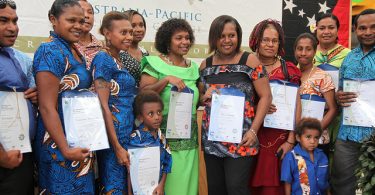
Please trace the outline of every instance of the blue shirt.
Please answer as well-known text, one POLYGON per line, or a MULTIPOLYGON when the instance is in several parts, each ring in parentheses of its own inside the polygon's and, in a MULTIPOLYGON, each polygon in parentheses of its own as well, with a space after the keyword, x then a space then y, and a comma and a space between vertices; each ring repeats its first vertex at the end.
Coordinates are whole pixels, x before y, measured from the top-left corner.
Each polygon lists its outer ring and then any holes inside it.
POLYGON ((171 172, 172 163, 172 159, 165 137, 162 135, 160 130, 159 130, 157 138, 155 138, 149 131, 145 131, 141 129, 143 129, 143 124, 141 124, 139 128, 140 130, 134 130, 132 134, 131 133, 129 146, 138 147, 156 146, 160 146, 160 174, 159 179, 161 179, 163 173, 167 173, 166 174, 171 172))
MULTIPOLYGON (((343 63, 341 67, 340 72, 339 89, 342 90, 343 88, 343 79, 364 79, 368 80, 371 79, 375 79, 375 45, 370 51, 364 54, 362 48, 358 47, 354 49, 348 54, 343 63)), ((355 126, 343 125, 343 117, 341 117, 341 121, 339 130, 338 139, 345 140, 350 140, 356 142, 360 142, 367 138, 372 134, 373 130, 371 127, 363 127, 355 126)))
MULTIPOLYGON (((318 195, 325 194, 326 189, 329 187, 328 178, 328 160, 326 156, 322 150, 317 148, 314 151, 314 162, 311 160, 308 152, 301 148, 300 144, 297 144, 294 148, 295 154, 302 156, 306 163, 308 175, 308 178, 310 186, 310 195, 318 195)), ((291 184, 292 190, 292 195, 302 195, 302 189, 300 185, 299 172, 297 164, 297 161, 294 156, 290 150, 285 156, 282 162, 281 177, 281 181, 283 181, 291 184)))
MULTIPOLYGON (((22 92, 32 87, 35 87, 35 83, 34 78, 32 72, 32 59, 25 54, 13 48, 9 47, 2 47, 0 50, 0 91, 14 91, 14 88, 18 92, 22 92)), ((33 140, 35 134, 35 130, 36 122, 35 123, 36 112, 32 105, 30 101, 27 101, 29 109, 29 135, 31 140, 33 140)))

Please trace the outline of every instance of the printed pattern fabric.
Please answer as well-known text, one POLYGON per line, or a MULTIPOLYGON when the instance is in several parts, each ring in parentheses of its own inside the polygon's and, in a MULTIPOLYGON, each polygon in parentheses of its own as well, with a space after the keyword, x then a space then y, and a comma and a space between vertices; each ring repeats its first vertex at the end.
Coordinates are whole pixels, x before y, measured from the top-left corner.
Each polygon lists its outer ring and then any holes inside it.
MULTIPOLYGON (((120 59, 124 66, 133 77, 134 78, 136 82, 136 86, 139 87, 140 78, 141 74, 141 68, 140 61, 139 61, 133 57, 128 53, 125 51, 121 52, 120 53, 120 59)), ((140 48, 142 55, 142 57, 147 56, 150 54, 145 50, 146 49, 140 48)))
POLYGON ((300 186, 301 184, 302 194, 305 195, 310 195, 310 186, 308 176, 307 167, 306 162, 303 157, 295 153, 293 149, 292 151, 291 151, 293 155, 297 162, 299 176, 300 186))
MULTIPOLYGON (((133 111, 133 104, 135 92, 135 79, 129 74, 127 70, 121 67, 121 65, 117 64, 114 58, 105 51, 100 51, 93 60, 92 64, 94 79, 102 79, 111 84, 110 95, 108 105, 112 113, 112 118, 116 133, 117 138, 122 147, 126 149, 129 142, 134 120, 133 111)), ((100 178, 102 188, 101 189, 102 193, 115 194, 121 194, 126 192, 127 186, 126 175, 127 177, 127 172, 126 168, 118 163, 114 150, 111 145, 109 149, 97 151, 98 162, 100 178)))
POLYGON ((138 147, 159 146, 160 148, 160 170, 159 181, 162 177, 162 174, 165 173, 167 174, 171 172, 172 164, 172 159, 170 150, 165 137, 162 133, 160 129, 158 130, 157 135, 158 135, 156 138, 148 131, 141 130, 143 129, 143 125, 141 125, 138 130, 133 131, 130 137, 130 142, 129 146, 138 147))
MULTIPOLYGON (((38 120, 38 127, 34 146, 35 156, 37 161, 39 178, 39 189, 41 194, 94 194, 94 189, 93 156, 92 154, 83 161, 72 161, 65 159, 55 143, 46 130, 40 114, 38 120)), ((91 73, 86 68, 84 59, 81 58, 82 62, 78 62, 74 57, 71 51, 69 44, 64 40, 53 32, 51 32, 51 36, 46 43, 42 43, 35 53, 33 65, 35 75, 39 72, 49 72, 61 80, 60 85, 60 92, 58 96, 58 111, 61 122, 63 125, 63 117, 61 101, 61 96, 64 91, 71 90, 87 89, 91 86, 92 80, 91 73)))
POLYGON ((316 67, 313 69, 316 69, 314 73, 305 81, 301 83, 300 90, 300 95, 304 94, 317 95, 323 97, 323 93, 325 93, 331 90, 335 89, 335 87, 332 79, 330 75, 322 69, 316 67))
POLYGON ((91 34, 90 33, 92 41, 92 42, 87 45, 82 44, 81 42, 75 43, 75 45, 83 56, 85 57, 86 63, 86 68, 89 70, 91 66, 92 61, 95 56, 103 47, 103 46, 102 42, 97 39, 96 37, 91 34))
MULTIPOLYGON (((252 68, 246 65, 216 65, 207 67, 201 71, 201 80, 204 85, 206 90, 210 88, 218 89, 226 87, 234 87, 242 91, 245 95, 244 121, 243 124, 243 135, 248 131, 251 126, 253 120, 255 116, 255 108, 256 95, 254 87, 252 82, 257 80, 266 76, 266 72, 262 65, 257 66, 256 68, 252 68), (225 84, 212 84, 207 82, 206 77, 212 75, 219 75, 222 73, 241 73, 247 76, 250 80, 240 80, 225 84)), ((230 157, 235 158, 254 155, 258 154, 258 145, 251 147, 237 146, 239 145, 234 143, 220 142, 212 141, 208 140, 208 134, 210 119, 210 114, 211 106, 209 102, 205 107, 203 114, 202 129, 202 143, 204 151, 208 154, 214 155, 220 157, 230 157)))

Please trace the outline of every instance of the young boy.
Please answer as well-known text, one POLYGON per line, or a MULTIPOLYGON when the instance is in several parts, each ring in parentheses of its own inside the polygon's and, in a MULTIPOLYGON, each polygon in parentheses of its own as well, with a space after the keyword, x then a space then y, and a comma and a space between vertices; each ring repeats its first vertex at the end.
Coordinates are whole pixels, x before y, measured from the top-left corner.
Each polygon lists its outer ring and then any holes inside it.
MULTIPOLYGON (((139 93, 135 99, 135 114, 137 118, 141 123, 138 130, 134 130, 130 137, 130 141, 129 145, 136 147, 146 147, 151 145, 156 146, 156 145, 160 146, 160 170, 159 183, 158 185, 152 194, 163 195, 164 193, 164 187, 167 175, 167 173, 171 173, 172 159, 168 145, 166 144, 166 140, 160 129, 162 118, 163 103, 160 97, 156 92, 150 90, 146 90, 139 93)), ((129 189, 131 189, 131 184, 129 184, 129 189)))
POLYGON ((322 131, 321 125, 319 120, 311 118, 303 118, 297 126, 295 131, 296 139, 299 143, 294 147, 292 151, 288 152, 284 158, 282 163, 281 180, 284 181, 286 195, 317 195, 326 194, 329 185, 328 180, 328 159, 321 149, 317 148, 322 131))

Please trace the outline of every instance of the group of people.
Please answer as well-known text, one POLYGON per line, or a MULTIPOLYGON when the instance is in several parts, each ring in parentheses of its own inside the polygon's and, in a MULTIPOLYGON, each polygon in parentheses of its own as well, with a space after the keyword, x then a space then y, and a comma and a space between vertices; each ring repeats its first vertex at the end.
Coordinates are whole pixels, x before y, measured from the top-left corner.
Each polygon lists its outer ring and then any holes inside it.
POLYGON ((355 18, 354 27, 360 46, 351 51, 338 44, 339 19, 331 14, 324 14, 316 20, 316 34, 304 33, 296 38, 294 45, 296 65, 283 59, 285 43, 283 29, 278 21, 271 19, 262 20, 254 28, 249 37, 250 52, 241 50, 242 34, 241 26, 235 18, 225 15, 215 18, 211 24, 208 37, 210 56, 199 65, 186 57, 195 40, 194 33, 187 20, 173 18, 162 23, 155 36, 155 47, 160 54, 152 57, 139 45, 146 33, 146 21, 140 13, 131 9, 124 13, 113 11, 104 16, 99 30, 105 39, 102 43, 89 32, 93 29, 94 13, 92 5, 87 0, 55 0, 48 14, 52 27, 49 39, 38 48, 33 60, 12 47, 18 35, 16 4, 11 0, 2 0, 0 4, 0 91, 11 91, 24 92, 26 98, 34 105, 30 112, 37 126, 35 131, 30 131, 34 153, 21 153, 17 150, 6 151, 0 144, 0 192, 6 194, 33 194, 34 162, 36 171, 39 194, 132 194, 131 179, 128 172, 130 164, 128 146, 146 147, 153 143, 160 147, 160 172, 159 183, 152 194, 193 195, 198 193, 198 179, 199 149, 203 150, 207 176, 208 194, 216 195, 275 194, 355 194, 356 184, 355 169, 358 164, 361 142, 374 132, 373 128, 343 125, 341 107, 346 107, 356 100, 357 93, 343 92, 343 79, 375 79, 375 9, 365 10, 355 18), (100 102, 110 147, 93 153, 86 148, 69 147, 64 129, 62 102, 63 93, 74 90, 89 90, 96 93, 100 102), (240 143, 212 141, 209 137, 212 95, 226 88, 233 88, 242 92, 244 96, 242 139, 240 143), (299 86, 297 100, 294 131, 263 127, 263 121, 266 115, 276 112, 278 108, 273 104, 270 84, 271 80, 282 80, 299 86), (187 139, 165 139, 171 92, 174 86, 180 91, 189 88, 193 94, 191 121, 191 136, 187 139), (325 99, 326 104, 323 119, 301 118, 301 99, 303 95, 315 95, 325 99), (328 64, 340 68, 340 79, 337 87, 330 75, 321 68, 320 64, 328 64), (204 106, 202 121, 202 148, 198 148, 198 138, 197 109, 199 105, 204 106))

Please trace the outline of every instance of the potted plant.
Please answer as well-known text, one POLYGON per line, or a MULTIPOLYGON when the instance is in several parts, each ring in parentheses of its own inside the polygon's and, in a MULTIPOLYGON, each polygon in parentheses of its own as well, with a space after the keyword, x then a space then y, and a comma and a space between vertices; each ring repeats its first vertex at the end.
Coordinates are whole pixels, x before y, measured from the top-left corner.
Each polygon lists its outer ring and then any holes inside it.
POLYGON ((373 195, 375 191, 375 129, 373 126, 374 132, 373 130, 374 133, 367 139, 363 142, 360 151, 361 153, 359 159, 359 165, 357 169, 356 168, 357 184, 357 188, 361 190, 363 195, 373 195))

